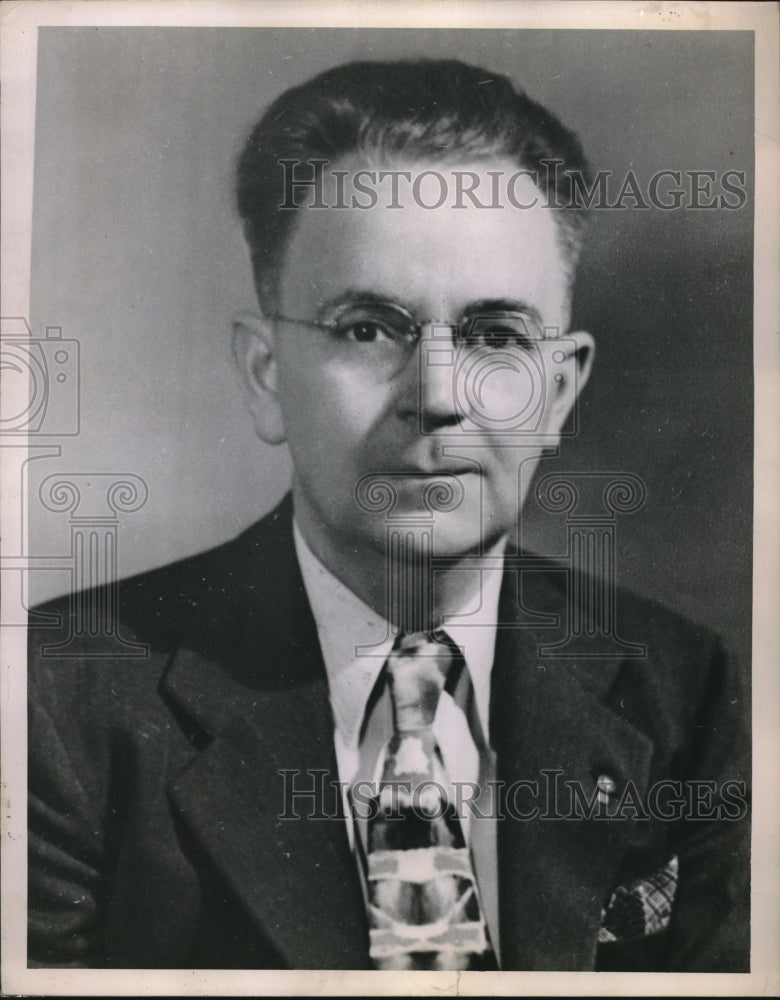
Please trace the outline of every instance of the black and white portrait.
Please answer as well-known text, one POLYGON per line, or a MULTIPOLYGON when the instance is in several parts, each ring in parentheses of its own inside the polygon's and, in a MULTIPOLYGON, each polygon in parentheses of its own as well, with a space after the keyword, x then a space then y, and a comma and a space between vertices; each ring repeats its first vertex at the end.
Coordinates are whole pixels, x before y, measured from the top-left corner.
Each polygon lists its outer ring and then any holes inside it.
POLYGON ((756 247, 756 30, 616 30, 595 20, 591 28, 490 27, 54 24, 37 28, 29 308, 3 309, 3 377, 16 391, 2 418, 4 464, 24 510, 3 535, 4 628, 27 649, 26 969, 31 970, 272 970, 746 973, 751 971, 751 686, 754 550, 754 254, 756 247))

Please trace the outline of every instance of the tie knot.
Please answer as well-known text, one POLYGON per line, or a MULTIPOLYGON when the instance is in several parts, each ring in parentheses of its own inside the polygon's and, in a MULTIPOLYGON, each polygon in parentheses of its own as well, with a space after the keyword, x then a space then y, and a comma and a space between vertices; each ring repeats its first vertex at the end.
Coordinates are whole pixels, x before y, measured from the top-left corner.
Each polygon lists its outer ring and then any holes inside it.
POLYGON ((397 732, 427 728, 432 725, 441 692, 444 686, 449 669, 453 661, 453 653, 442 631, 431 635, 424 633, 401 634, 388 658, 387 668, 390 681, 390 693, 394 712, 395 728, 397 732))

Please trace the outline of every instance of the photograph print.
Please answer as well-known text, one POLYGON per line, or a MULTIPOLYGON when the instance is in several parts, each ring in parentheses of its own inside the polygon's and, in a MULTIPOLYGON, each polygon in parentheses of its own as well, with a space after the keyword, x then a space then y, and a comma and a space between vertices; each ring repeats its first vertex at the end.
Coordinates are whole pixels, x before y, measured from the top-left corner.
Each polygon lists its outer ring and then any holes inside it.
POLYGON ((38 34, 30 315, 3 318, 3 353, 31 383, 31 400, 2 430, 28 501, 17 559, 3 558, 9 628, 28 623, 28 968, 103 969, 750 972, 750 708, 753 470, 754 33, 750 31, 153 27, 40 27, 38 34))

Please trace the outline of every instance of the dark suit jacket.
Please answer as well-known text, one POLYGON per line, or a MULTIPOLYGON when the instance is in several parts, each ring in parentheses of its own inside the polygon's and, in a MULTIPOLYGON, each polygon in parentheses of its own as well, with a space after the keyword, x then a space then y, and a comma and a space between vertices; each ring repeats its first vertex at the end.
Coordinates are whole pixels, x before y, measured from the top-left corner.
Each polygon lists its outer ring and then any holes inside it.
MULTIPOLYGON (((120 583, 119 636, 148 648, 144 656, 101 655, 89 635, 90 608, 114 622, 109 590, 54 603, 43 609, 61 625, 30 628, 29 865, 29 963, 121 967, 368 969, 368 933, 360 887, 342 818, 285 819, 285 771, 326 771, 321 811, 338 815, 341 797, 327 782, 337 777, 326 678, 316 630, 293 552, 290 500, 228 545, 120 583)), ((539 658, 539 646, 554 642, 566 617, 566 573, 526 572, 506 570, 491 694, 491 733, 500 781, 557 781, 559 798, 534 819, 518 818, 530 805, 515 794, 509 818, 497 821, 502 965, 508 969, 747 971, 747 820, 633 818, 555 818, 570 811, 566 781, 576 781, 590 799, 599 773, 615 778, 617 798, 631 782, 642 796, 660 779, 715 782, 714 805, 725 780, 747 778, 746 705, 737 675, 714 637, 653 604, 621 592, 616 617, 624 638, 648 647, 642 658, 539 658), (597 944, 602 908, 616 887, 647 878, 677 855, 681 874, 668 929, 626 941, 597 944), (543 625, 519 627, 531 611, 547 614, 543 625)), ((305 815, 313 804, 299 798, 294 805, 305 815)))

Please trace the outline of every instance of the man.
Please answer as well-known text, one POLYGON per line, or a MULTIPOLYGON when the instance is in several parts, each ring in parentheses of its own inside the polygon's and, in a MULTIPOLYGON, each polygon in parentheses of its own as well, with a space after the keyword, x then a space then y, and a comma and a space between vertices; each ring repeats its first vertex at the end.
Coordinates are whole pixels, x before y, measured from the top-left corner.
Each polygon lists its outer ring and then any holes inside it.
POLYGON ((280 96, 249 137, 238 167, 238 195, 261 307, 236 317, 233 348, 257 432, 268 443, 287 442, 295 465, 291 497, 232 543, 122 583, 119 632, 149 650, 142 659, 102 657, 72 641, 75 616, 106 605, 101 592, 51 606, 71 641, 65 658, 52 629, 30 631, 30 962, 108 967, 747 970, 746 705, 737 674, 715 636, 625 592, 604 612, 580 572, 516 550, 518 515, 540 455, 558 442, 593 362, 593 339, 570 327, 571 290, 585 222, 570 185, 587 168, 576 137, 504 78, 457 62, 351 63, 280 96))

